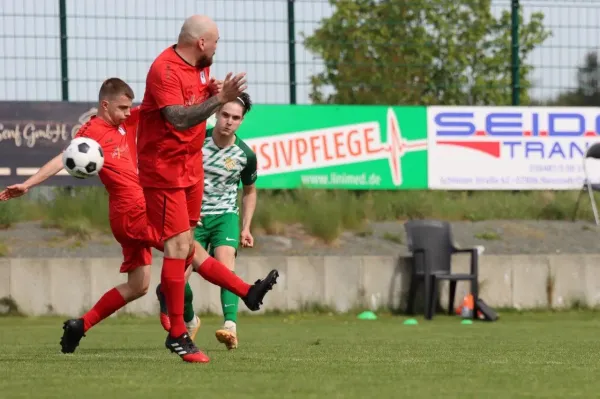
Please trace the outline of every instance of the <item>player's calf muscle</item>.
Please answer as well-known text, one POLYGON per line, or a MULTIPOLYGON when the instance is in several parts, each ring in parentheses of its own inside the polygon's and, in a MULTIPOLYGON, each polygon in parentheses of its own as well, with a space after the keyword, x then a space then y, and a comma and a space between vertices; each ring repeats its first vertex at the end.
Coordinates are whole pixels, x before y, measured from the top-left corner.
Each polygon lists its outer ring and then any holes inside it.
POLYGON ((192 265, 195 271, 196 270, 197 271, 202 264, 209 258, 209 254, 208 253, 198 242, 194 241, 193 246, 194 244, 195 252, 192 265))

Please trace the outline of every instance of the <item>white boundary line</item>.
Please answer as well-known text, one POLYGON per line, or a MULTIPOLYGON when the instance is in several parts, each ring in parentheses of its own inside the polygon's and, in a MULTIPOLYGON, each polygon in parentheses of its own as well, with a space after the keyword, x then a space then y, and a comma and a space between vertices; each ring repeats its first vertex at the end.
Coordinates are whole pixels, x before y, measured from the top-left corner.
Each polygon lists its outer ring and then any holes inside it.
MULTIPOLYGON (((39 168, 22 167, 16 169, 16 175, 19 176, 32 176, 39 171, 39 168)), ((63 169, 56 175, 60 176, 67 176, 69 175, 67 171, 63 169)))

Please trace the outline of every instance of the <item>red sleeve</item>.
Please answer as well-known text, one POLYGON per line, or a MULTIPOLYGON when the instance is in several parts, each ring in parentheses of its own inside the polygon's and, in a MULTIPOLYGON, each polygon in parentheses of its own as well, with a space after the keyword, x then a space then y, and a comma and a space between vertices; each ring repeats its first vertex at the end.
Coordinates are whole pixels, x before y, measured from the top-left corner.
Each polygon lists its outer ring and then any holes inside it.
POLYGON ((128 146, 130 150, 131 157, 134 164, 137 168, 137 129, 139 120, 140 106, 138 106, 131 109, 130 115, 123 124, 126 131, 126 137, 128 146))
POLYGON ((181 82, 177 73, 176 68, 168 63, 160 63, 152 66, 149 75, 148 84, 148 88, 154 99, 159 109, 163 108, 170 105, 184 105, 183 91, 181 82))
POLYGON ((132 108, 130 112, 130 116, 125 120, 124 125, 125 128, 128 133, 133 132, 137 129, 137 125, 139 121, 140 110, 140 106, 137 106, 132 108))
POLYGON ((90 135, 90 128, 91 126, 90 121, 88 121, 80 127, 76 134, 74 138, 85 137, 91 138, 90 135))

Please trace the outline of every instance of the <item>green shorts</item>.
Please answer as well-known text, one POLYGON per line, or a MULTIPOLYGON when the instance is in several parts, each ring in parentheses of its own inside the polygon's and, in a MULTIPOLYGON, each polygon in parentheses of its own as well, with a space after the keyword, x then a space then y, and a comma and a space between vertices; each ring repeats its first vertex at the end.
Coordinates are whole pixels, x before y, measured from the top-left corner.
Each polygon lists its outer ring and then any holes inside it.
POLYGON ((233 247, 237 251, 239 244, 240 231, 239 228, 239 215, 234 213, 226 213, 219 215, 208 215, 201 218, 202 225, 197 225, 195 229, 194 237, 196 241, 200 243, 204 249, 208 251, 211 256, 214 256, 214 249, 220 246, 226 246, 233 247))

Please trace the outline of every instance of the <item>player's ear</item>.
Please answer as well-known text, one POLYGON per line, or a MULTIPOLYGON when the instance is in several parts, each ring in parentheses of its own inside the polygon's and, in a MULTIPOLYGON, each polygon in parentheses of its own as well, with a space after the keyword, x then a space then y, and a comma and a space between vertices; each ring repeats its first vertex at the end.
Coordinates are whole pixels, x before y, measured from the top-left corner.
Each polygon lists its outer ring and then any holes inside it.
POLYGON ((106 100, 102 100, 101 103, 101 107, 105 110, 109 109, 108 108, 109 102, 106 100))

